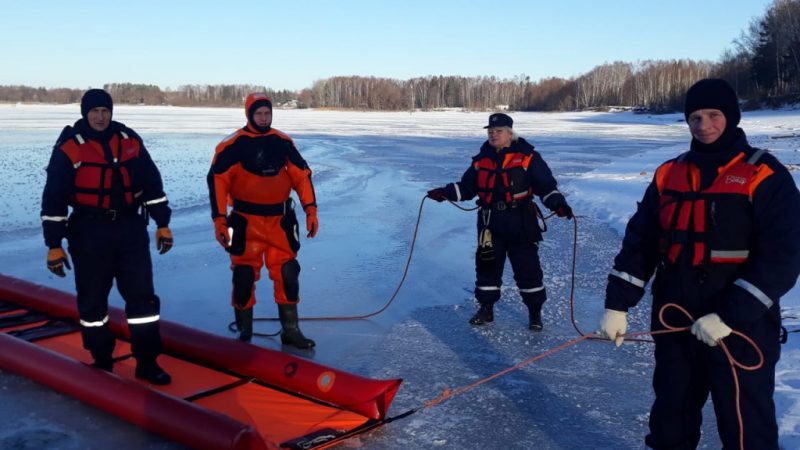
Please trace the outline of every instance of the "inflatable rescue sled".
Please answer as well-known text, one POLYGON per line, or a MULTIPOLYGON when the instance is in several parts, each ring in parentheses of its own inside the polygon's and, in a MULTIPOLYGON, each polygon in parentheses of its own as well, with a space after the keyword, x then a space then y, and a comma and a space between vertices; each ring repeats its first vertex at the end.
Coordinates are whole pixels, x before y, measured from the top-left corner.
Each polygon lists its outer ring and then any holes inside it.
POLYGON ((325 448, 352 436, 383 425, 391 402, 402 380, 377 380, 362 377, 286 354, 193 329, 161 320, 161 330, 164 352, 157 362, 174 378, 170 385, 156 387, 134 377, 135 361, 130 352, 129 337, 124 312, 118 308, 109 307, 109 325, 117 340, 113 375, 89 366, 93 359, 82 346, 74 295, 6 276, 0 275, 0 369, 20 374, 184 445, 204 449, 232 449, 325 448))

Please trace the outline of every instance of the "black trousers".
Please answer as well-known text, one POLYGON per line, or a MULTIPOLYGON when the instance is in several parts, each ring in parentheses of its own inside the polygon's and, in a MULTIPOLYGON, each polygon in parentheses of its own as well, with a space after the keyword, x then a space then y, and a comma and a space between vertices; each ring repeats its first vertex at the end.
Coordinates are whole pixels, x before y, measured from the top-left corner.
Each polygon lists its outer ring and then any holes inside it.
MULTIPOLYGON (((724 449, 739 449, 739 428, 736 409, 735 385, 730 365, 720 346, 710 347, 688 332, 681 332, 655 336, 655 355, 656 363, 653 381, 655 397, 649 420, 650 432, 644 442, 653 449, 696 449, 699 440, 703 406, 711 394, 719 433, 724 449)), ((776 326, 763 317, 743 332, 756 341, 763 352, 765 360, 762 368, 754 371, 737 370, 741 395, 740 404, 744 427, 744 443, 746 449, 778 449, 778 434, 773 397, 775 385, 775 368, 780 351, 776 326)), ((758 360, 755 350, 741 338, 731 336, 724 339, 734 359, 747 366, 756 364, 758 360)))
POLYGON ((146 219, 138 215, 125 216, 113 221, 74 213, 69 219, 67 237, 74 268, 78 307, 84 346, 95 359, 110 358, 115 346, 115 339, 108 327, 108 296, 115 279, 118 290, 125 301, 125 310, 130 329, 132 352, 139 362, 153 362, 162 350, 159 328, 160 299, 154 293, 152 269, 146 219))
MULTIPOLYGON (((523 301, 528 306, 540 306, 546 301, 546 294, 543 283, 543 274, 538 253, 538 243, 535 235, 531 233, 531 228, 536 225, 529 213, 521 207, 500 211, 492 210, 489 219, 489 228, 492 233, 492 243, 494 251, 494 260, 490 262, 482 261, 476 253, 476 280, 475 297, 481 304, 492 304, 500 299, 502 279, 506 258, 510 261, 516 283, 523 301)), ((478 221, 478 235, 484 227, 483 211, 479 210, 478 221)))

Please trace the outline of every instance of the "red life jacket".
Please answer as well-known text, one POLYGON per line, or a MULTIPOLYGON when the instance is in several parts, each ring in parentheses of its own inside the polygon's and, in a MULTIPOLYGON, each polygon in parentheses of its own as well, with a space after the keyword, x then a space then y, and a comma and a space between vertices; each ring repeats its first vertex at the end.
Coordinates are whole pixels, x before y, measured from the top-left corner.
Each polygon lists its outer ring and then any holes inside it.
POLYGON ((675 263, 684 249, 692 251, 692 264, 696 266, 708 264, 741 264, 748 258, 753 226, 752 195, 758 185, 774 172, 766 165, 757 163, 764 150, 752 150, 738 153, 732 160, 718 170, 718 175, 708 188, 700 190, 700 170, 693 164, 685 160, 685 154, 660 166, 656 173, 656 182, 660 197, 659 219, 663 234, 660 241, 662 254, 670 262, 675 263))
POLYGON ((101 143, 93 140, 86 140, 79 133, 63 144, 61 148, 68 156, 76 169, 74 184, 73 203, 82 206, 109 209, 111 204, 112 182, 112 177, 118 177, 121 181, 125 206, 133 206, 136 196, 133 192, 130 165, 140 154, 140 142, 136 139, 131 138, 123 130, 112 135, 109 141, 109 145, 112 155, 112 161, 107 160, 101 143))
POLYGON ((502 200, 508 203, 518 202, 530 197, 533 192, 526 174, 532 155, 520 152, 506 153, 500 168, 495 160, 487 155, 473 161, 473 166, 477 172, 477 191, 480 201, 487 206, 491 205, 493 201, 499 201, 493 198, 498 177, 502 180, 505 196, 502 200))

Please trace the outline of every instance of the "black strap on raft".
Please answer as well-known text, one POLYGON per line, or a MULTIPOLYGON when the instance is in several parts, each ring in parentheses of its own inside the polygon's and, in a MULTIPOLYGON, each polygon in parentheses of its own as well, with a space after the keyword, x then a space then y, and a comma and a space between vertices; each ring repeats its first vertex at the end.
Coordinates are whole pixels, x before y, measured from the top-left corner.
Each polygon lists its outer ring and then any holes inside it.
POLYGON ((295 439, 281 443, 281 448, 298 449, 310 449, 323 444, 326 444, 335 439, 343 434, 341 431, 330 428, 325 428, 295 439))
POLYGON ((28 324, 42 321, 50 319, 50 317, 42 313, 31 311, 25 311, 23 312, 6 316, 0 318, 0 328, 8 328, 28 324))
POLYGON ((409 416, 419 411, 422 408, 414 408, 399 414, 395 416, 388 418, 384 420, 384 423, 389 423, 409 416))
POLYGON ((3 313, 20 309, 23 309, 17 305, 13 303, 4 301, 0 301, 0 313, 3 313))
POLYGON ((75 332, 79 330, 80 326, 74 322, 56 319, 53 319, 42 325, 30 328, 11 331, 8 334, 29 342, 33 342, 39 340, 63 335, 75 332))
POLYGON ((329 429, 323 429, 307 435, 288 441, 281 443, 280 448, 285 448, 301 450, 311 449, 322 446, 323 448, 327 448, 337 443, 384 425, 389 422, 386 420, 379 420, 371 419, 358 427, 346 432, 339 430, 329 429))

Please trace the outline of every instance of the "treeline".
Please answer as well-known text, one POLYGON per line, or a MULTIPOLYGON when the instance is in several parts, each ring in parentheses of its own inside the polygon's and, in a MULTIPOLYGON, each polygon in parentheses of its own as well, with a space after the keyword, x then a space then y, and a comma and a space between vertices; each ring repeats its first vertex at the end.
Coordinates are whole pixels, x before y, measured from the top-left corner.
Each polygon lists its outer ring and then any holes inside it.
MULTIPOLYGON (((525 74, 506 80, 494 77, 430 76, 403 80, 358 76, 339 76, 315 81, 312 86, 300 91, 277 91, 254 85, 189 85, 166 91, 154 85, 122 83, 107 84, 102 87, 111 93, 117 103, 189 106, 240 106, 249 92, 262 91, 273 97, 274 104, 292 107, 335 108, 370 110, 404 110, 454 108, 473 110, 490 110, 499 109, 553 111, 592 109, 625 106, 657 111, 681 110, 686 89, 697 80, 706 77, 719 77, 728 80, 742 98, 755 107, 800 102, 800 0, 774 0, 762 18, 755 18, 717 62, 684 60, 656 60, 633 63, 617 62, 603 64, 582 75, 567 79, 555 77, 532 81, 525 74)), ((84 90, 35 88, 24 86, 0 86, 0 101, 70 103, 78 102, 84 90)))
MULTIPOLYGON (((181 86, 175 90, 162 90, 159 86, 143 84, 122 83, 105 84, 102 88, 111 94, 116 104, 136 104, 159 105, 188 106, 241 106, 247 95, 252 92, 264 92, 271 96, 274 103, 292 106, 296 103, 297 92, 287 90, 277 91, 260 86, 248 85, 191 85, 181 86)), ((0 86, 0 101, 8 102, 74 103, 79 102, 85 90, 81 89, 58 88, 54 89, 36 88, 24 86, 0 86)))
POLYGON ((486 77, 433 76, 405 81, 371 77, 337 77, 316 81, 312 87, 301 92, 298 97, 299 102, 312 107, 375 110, 388 110, 458 108, 473 110, 499 109, 553 111, 600 108, 612 106, 637 106, 653 110, 672 110, 681 108, 685 91, 694 81, 712 75, 715 66, 711 62, 675 61, 649 61, 637 64, 619 62, 598 66, 588 73, 573 79, 549 78, 534 82, 524 75, 509 80, 486 77))

